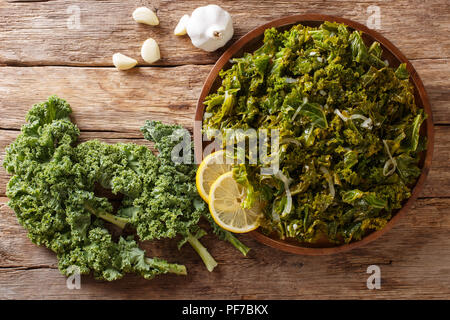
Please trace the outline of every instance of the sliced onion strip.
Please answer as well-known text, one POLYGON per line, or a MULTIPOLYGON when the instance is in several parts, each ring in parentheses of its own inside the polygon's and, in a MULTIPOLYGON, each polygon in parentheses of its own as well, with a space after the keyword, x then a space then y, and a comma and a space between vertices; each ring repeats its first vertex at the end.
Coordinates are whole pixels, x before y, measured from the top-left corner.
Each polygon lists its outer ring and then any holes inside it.
POLYGON ((345 122, 349 120, 349 119, 353 120, 355 119, 359 119, 363 120, 363 124, 362 122, 361 127, 368 129, 372 129, 372 122, 371 118, 366 117, 360 114, 354 114, 349 117, 345 116, 337 109, 335 109, 334 112, 336 114, 345 122))
POLYGON ((294 114, 292 118, 292 120, 293 122, 300 111, 304 104, 306 104, 308 102, 308 98, 306 97, 304 97, 303 100, 303 104, 297 108, 297 109, 294 114))
POLYGON ((294 144, 301 147, 302 146, 301 142, 296 139, 292 138, 284 138, 281 140, 281 144, 293 143, 294 144))
POLYGON ((335 109, 334 112, 336 114, 345 122, 348 120, 348 117, 344 116, 340 111, 341 110, 335 109))
POLYGON ((279 170, 275 176, 283 182, 286 194, 287 199, 286 204, 283 211, 281 215, 281 217, 283 217, 292 211, 292 196, 289 187, 289 185, 291 181, 291 179, 289 179, 280 171, 279 170))
POLYGON ((394 173, 397 167, 397 165, 396 161, 392 156, 391 154, 388 146, 386 140, 382 140, 388 155, 389 157, 389 158, 386 162, 383 169, 383 174, 384 176, 388 176, 394 173), (388 171, 387 172, 388 168, 392 165, 392 168, 388 171))
POLYGON ((355 114, 350 116, 350 119, 359 119, 363 120, 363 124, 362 122, 361 127, 369 129, 373 128, 372 127, 372 121, 371 119, 359 114, 355 114))

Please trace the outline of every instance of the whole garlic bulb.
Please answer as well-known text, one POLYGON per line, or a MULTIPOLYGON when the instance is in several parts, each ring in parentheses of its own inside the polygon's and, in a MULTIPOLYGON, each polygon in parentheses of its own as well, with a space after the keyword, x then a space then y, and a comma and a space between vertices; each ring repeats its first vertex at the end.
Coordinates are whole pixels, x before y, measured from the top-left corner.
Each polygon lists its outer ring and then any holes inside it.
POLYGON ((192 13, 189 19, 186 23, 186 30, 194 46, 209 52, 214 51, 223 46, 232 38, 234 32, 231 15, 226 11, 217 5, 208 5, 195 9, 192 13))

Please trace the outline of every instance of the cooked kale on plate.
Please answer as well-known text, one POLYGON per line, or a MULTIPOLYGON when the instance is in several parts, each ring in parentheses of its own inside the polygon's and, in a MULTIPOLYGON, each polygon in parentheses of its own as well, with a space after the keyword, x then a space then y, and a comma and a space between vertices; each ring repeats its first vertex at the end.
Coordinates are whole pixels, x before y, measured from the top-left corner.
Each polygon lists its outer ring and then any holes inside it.
POLYGON ((405 63, 393 69, 382 57, 382 48, 377 41, 366 47, 360 31, 353 31, 343 24, 325 22, 317 28, 297 25, 284 32, 272 28, 265 31, 263 45, 255 51, 232 60, 232 67, 220 72, 221 86, 206 98, 203 130, 218 129, 226 136, 226 129, 278 129, 280 133, 280 146, 278 155, 280 170, 276 175, 261 175, 261 164, 234 164, 234 178, 248 189, 244 206, 250 206, 258 199, 265 203, 262 227, 266 233, 278 232, 280 238, 294 238, 301 242, 313 243, 324 237, 334 243, 345 243, 360 239, 369 232, 383 228, 403 202, 410 197, 412 188, 420 174, 419 153, 427 148, 425 138, 419 135, 420 127, 427 115, 415 104, 414 94, 405 63))

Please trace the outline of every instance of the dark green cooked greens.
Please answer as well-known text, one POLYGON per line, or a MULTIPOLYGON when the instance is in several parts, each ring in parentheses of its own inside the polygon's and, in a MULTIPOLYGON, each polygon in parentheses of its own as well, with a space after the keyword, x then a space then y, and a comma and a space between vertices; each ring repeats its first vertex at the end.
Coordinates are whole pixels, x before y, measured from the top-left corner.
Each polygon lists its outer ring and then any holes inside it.
MULTIPOLYGON (((6 155, 3 165, 12 176, 7 187, 8 204, 15 212, 19 222, 27 229, 29 237, 33 243, 44 246, 55 252, 58 258, 58 267, 63 274, 68 275, 78 271, 82 274, 93 273, 96 278, 110 281, 121 278, 125 273, 137 273, 148 279, 163 273, 187 274, 185 266, 170 263, 158 258, 148 258, 138 246, 134 236, 121 231, 115 237, 105 222, 111 223, 122 229, 127 225, 134 227, 140 240, 181 237, 181 244, 189 242, 199 254, 210 272, 217 263, 198 240, 205 233, 198 225, 200 218, 209 216, 206 206, 197 193, 195 185, 196 164, 175 164, 170 158, 172 149, 183 137, 179 132, 180 126, 168 125, 148 120, 141 129, 146 139, 153 141, 159 153, 156 157, 148 147, 128 143, 108 144, 95 140, 77 144, 79 129, 70 119, 71 108, 66 101, 53 96, 45 102, 34 105, 28 113, 20 135, 6 150, 6 155), (98 192, 101 187, 123 197, 116 213, 109 200, 98 192)), ((213 221, 213 230, 221 238, 228 241, 246 255, 248 249, 227 231, 220 231, 213 221)))
POLYGON ((253 53, 247 53, 241 58, 233 59, 231 68, 220 72, 222 83, 218 90, 206 97, 203 130, 218 129, 226 136, 226 129, 280 129, 279 175, 265 176, 260 174, 261 162, 256 165, 242 164, 234 166, 234 177, 247 188, 247 197, 243 204, 248 207, 258 199, 265 203, 263 225, 265 232, 278 232, 280 238, 295 238, 302 242, 314 242, 324 237, 335 243, 348 242, 361 239, 368 232, 383 228, 395 212, 411 194, 411 189, 420 173, 418 153, 426 148, 426 139, 418 134, 426 115, 416 104, 405 63, 393 69, 382 58, 382 49, 377 41, 366 47, 360 32, 350 30, 343 24, 324 22, 319 28, 297 25, 282 33, 273 28, 265 31, 263 45, 253 53))

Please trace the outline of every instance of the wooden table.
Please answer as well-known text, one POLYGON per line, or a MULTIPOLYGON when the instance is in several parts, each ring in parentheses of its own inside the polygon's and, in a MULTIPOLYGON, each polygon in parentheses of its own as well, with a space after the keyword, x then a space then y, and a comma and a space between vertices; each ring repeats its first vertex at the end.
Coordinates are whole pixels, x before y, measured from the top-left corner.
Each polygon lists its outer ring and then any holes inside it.
MULTIPOLYGON (((187 246, 178 252, 174 241, 142 244, 153 255, 159 255, 173 261, 186 264, 189 273, 187 277, 163 276, 149 282, 134 275, 112 283, 95 281, 92 277, 83 277, 80 290, 67 290, 66 279, 57 271, 55 254, 31 243, 6 203, 5 186, 9 178, 4 169, 0 169, 0 299, 7 299, 230 299, 321 299, 424 298, 429 299, 450 298, 450 150, 450 37, 450 6, 449 1, 323 0, 284 1, 241 0, 217 2, 233 15, 235 30, 234 40, 259 25, 281 16, 304 13, 320 13, 338 15, 375 26, 410 59, 425 84, 433 110, 436 140, 433 163, 425 188, 415 206, 394 229, 376 241, 362 248, 338 255, 313 257, 291 255, 263 246, 244 235, 239 238, 253 249, 248 257, 243 257, 226 243, 216 241, 212 235, 205 236, 204 243, 220 264, 213 273, 207 272, 196 254, 187 246), (381 290, 367 290, 367 267, 376 264, 381 268, 381 290), (380 13, 379 26, 374 24, 378 9, 380 13)), ((221 52, 206 53, 194 48, 187 37, 177 38, 171 34, 180 16, 209 1, 24 1, 0 1, 0 161, 4 155, 4 149, 18 134, 26 112, 33 103, 44 100, 53 93, 65 98, 73 107, 75 120, 82 131, 82 140, 97 138, 112 143, 121 141, 145 143, 138 129, 146 119, 176 122, 192 129, 195 104, 203 82, 221 52), (148 37, 154 37, 160 45, 162 58, 156 65, 145 65, 139 55, 141 43, 148 37), (136 24, 131 18, 132 11, 141 4, 155 9, 162 23, 156 27, 136 24), (139 67, 127 72, 119 72, 112 67, 111 55, 120 52, 139 59, 139 67)))

